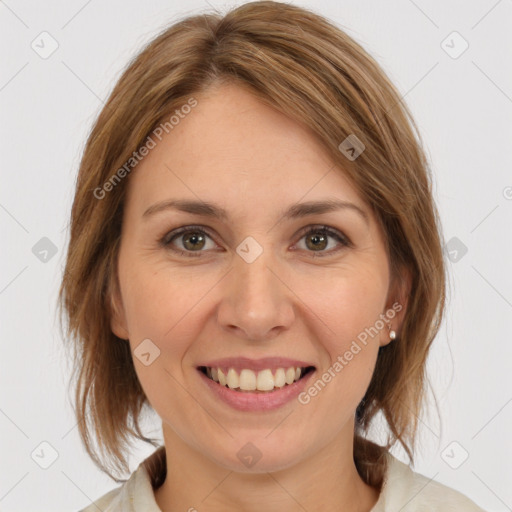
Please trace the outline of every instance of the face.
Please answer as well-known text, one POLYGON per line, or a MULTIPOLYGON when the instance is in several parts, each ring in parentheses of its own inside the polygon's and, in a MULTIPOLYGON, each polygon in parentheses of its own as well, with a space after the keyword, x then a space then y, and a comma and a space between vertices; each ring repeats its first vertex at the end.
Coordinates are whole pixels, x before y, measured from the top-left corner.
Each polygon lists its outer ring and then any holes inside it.
MULTIPOLYGON (((397 298, 390 294, 390 274, 383 236, 369 208, 308 130, 262 103, 240 86, 225 85, 196 96, 198 103, 132 171, 125 206, 118 264, 119 292, 115 297, 118 312, 112 319, 112 332, 130 342, 137 375, 152 407, 162 419, 164 436, 176 439, 194 453, 212 463, 237 471, 251 471, 240 456, 240 449, 250 441, 263 456, 252 471, 267 471, 289 467, 323 451, 335 442, 352 442, 354 413, 371 380, 379 347, 389 342, 389 328, 381 320, 397 298), (221 387, 203 375, 197 367, 219 359, 244 357, 252 361, 239 364, 246 368, 263 358, 285 357, 315 368, 292 386, 303 386, 287 402, 267 408, 239 407, 243 392, 226 389, 239 405, 227 404, 211 386, 221 387), (226 218, 168 208, 149 208, 170 200, 204 201, 225 210, 226 218), (291 206, 328 200, 341 201, 355 206, 297 216, 284 215, 291 206)), ((268 397, 272 393, 250 393, 250 397, 268 397)), ((390 321, 396 331, 400 313, 390 321)), ((287 368, 287 362, 272 365, 287 368)))

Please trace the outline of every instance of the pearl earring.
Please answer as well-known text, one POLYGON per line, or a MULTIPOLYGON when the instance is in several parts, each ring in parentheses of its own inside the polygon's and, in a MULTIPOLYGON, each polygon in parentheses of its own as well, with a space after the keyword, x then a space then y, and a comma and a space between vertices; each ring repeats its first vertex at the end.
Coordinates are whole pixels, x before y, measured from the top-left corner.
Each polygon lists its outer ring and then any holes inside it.
POLYGON ((393 330, 391 330, 390 333, 390 339, 393 340, 396 338, 396 332, 393 330))

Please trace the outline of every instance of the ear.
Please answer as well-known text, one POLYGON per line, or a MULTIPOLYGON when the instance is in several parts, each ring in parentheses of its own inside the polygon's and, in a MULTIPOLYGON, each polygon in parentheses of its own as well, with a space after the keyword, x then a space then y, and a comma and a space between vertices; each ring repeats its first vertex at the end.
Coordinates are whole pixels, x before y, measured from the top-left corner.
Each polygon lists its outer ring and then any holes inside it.
POLYGON ((119 284, 116 271, 110 280, 108 296, 110 297, 110 323, 112 332, 118 337, 125 340, 129 340, 126 318, 122 301, 119 284))
MULTIPOLYGON (((399 273, 392 282, 389 293, 384 314, 391 329, 395 331, 396 335, 396 340, 400 338, 402 324, 407 310, 408 300, 411 292, 412 284, 412 275, 410 267, 401 267, 399 273)), ((388 337, 389 331, 387 326, 385 329, 384 341, 380 345, 384 346, 393 341, 388 337)))

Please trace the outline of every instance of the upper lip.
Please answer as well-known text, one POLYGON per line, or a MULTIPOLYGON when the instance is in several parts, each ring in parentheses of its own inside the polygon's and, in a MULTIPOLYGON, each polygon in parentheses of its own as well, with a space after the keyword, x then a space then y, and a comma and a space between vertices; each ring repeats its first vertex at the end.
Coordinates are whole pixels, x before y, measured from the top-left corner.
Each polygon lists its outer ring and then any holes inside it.
POLYGON ((259 371, 267 369, 274 370, 278 368, 282 368, 286 369, 290 367, 314 367, 314 365, 305 361, 283 357, 269 357, 258 359, 252 359, 244 357, 237 357, 235 358, 226 358, 213 360, 202 363, 197 367, 229 368, 233 368, 237 371, 241 371, 243 369, 249 369, 255 371, 259 371))

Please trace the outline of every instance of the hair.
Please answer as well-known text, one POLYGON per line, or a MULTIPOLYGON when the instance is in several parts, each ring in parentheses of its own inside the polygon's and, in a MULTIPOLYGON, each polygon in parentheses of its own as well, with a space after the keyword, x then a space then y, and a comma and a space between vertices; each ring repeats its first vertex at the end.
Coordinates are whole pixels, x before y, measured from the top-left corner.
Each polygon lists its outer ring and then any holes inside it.
POLYGON ((110 319, 116 308, 111 296, 118 289, 117 263, 125 196, 129 181, 125 165, 162 122, 190 99, 211 87, 229 83, 244 86, 264 102, 309 129, 351 183, 374 212, 385 237, 392 284, 403 285, 405 272, 412 278, 406 295, 407 307, 395 341, 380 348, 371 382, 355 414, 354 459, 360 477, 369 485, 381 488, 387 465, 385 456, 398 440, 413 463, 418 423, 427 385, 426 366, 427 354, 442 322, 445 306, 445 269, 441 240, 441 225, 433 197, 431 173, 414 120, 401 96, 374 59, 344 31, 316 13, 285 3, 258 0, 235 8, 223 15, 216 12, 184 17, 155 36, 127 66, 93 125, 80 162, 71 214, 69 246, 59 294, 59 310, 65 309, 68 321, 65 336, 73 350, 74 407, 80 436, 93 463, 119 483, 114 472, 129 470, 125 452, 134 438, 159 446, 155 440, 143 436, 139 423, 143 405, 150 405, 136 375, 129 344, 112 333, 110 319), (385 447, 369 441, 367 432, 375 415, 381 412, 389 428, 385 447), (357 159, 350 159, 338 147, 351 134, 366 146, 357 159), (114 171, 124 167, 126 172, 113 184, 114 171), (96 439, 99 452, 92 445, 96 439))

